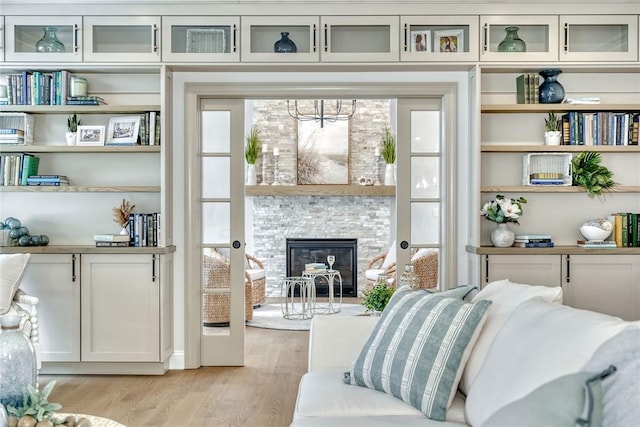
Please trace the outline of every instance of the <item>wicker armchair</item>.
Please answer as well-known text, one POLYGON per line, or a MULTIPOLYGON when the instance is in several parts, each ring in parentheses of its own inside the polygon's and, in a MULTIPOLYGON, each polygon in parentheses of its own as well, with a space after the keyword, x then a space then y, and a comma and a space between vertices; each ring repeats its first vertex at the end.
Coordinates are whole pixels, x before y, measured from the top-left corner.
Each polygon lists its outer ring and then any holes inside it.
POLYGON ((438 265, 439 261, 438 256, 438 251, 434 249, 419 249, 412 257, 411 261, 414 268, 414 273, 418 276, 419 282, 419 288, 426 289, 437 288, 438 282, 438 265))
POLYGON ((380 274, 385 274, 389 276, 391 285, 395 282, 396 266, 395 240, 387 251, 378 255, 371 260, 365 272, 365 276, 367 281, 365 288, 367 291, 371 289, 377 280, 380 274))
POLYGON ((245 275, 246 279, 251 285, 252 304, 254 308, 260 306, 266 302, 266 276, 263 263, 253 256, 246 254, 247 266, 246 265, 245 275))

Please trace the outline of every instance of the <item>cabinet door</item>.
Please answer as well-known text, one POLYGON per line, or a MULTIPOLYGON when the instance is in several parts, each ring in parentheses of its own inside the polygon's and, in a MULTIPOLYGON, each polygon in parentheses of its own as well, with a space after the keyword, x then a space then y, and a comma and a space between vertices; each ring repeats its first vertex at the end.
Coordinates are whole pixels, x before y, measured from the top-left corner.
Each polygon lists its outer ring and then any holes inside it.
POLYGON ((5 28, 5 18, 4 16, 0 16, 0 62, 4 62, 5 60, 5 33, 6 35, 5 28))
POLYGON ((480 23, 482 43, 480 54, 480 61, 520 62, 535 61, 557 61, 558 57, 558 17, 554 15, 528 16, 480 16, 480 23), (517 27, 517 33, 520 39, 525 42, 526 52, 500 52, 499 46, 506 36, 508 27, 517 27))
POLYGON ((477 61, 479 45, 478 38, 478 16, 401 16, 401 61, 422 61, 426 62, 437 61, 477 61))
POLYGON ((78 16, 5 16, 5 61, 10 62, 82 62, 82 39, 81 35, 82 17, 78 16), (55 36, 63 46, 63 51, 51 52, 36 51, 36 45, 45 35, 45 27, 55 28, 55 36))
POLYGON ((32 254, 20 287, 29 294, 39 298, 38 310, 41 354, 43 362, 80 362, 80 293, 79 256, 68 254, 32 254))
POLYGON ((633 15, 602 15, 584 16, 562 15, 560 19, 560 25, 563 32, 559 47, 560 51, 560 61, 588 61, 599 62, 622 61, 638 61, 638 17, 633 15))
POLYGON ((399 16, 323 16, 321 19, 322 37, 321 60, 325 62, 351 62, 364 61, 395 62, 399 61, 399 16))
POLYGON ((319 58, 319 18, 312 16, 260 17, 255 16, 242 17, 241 23, 242 27, 241 36, 241 58, 243 62, 317 62, 319 58), (296 47, 296 52, 275 52, 275 43, 282 39, 284 32, 296 47))
POLYGON ((532 255, 484 255, 483 271, 484 285, 493 281, 507 279, 513 282, 533 285, 556 286, 561 286, 561 259, 559 255, 532 255))
POLYGON ((150 254, 130 255, 103 255, 90 254, 82 256, 81 271, 82 294, 81 299, 82 342, 81 349, 81 361, 106 362, 151 362, 160 360, 160 272, 157 267, 156 256, 150 254))
POLYGON ((84 20, 84 44, 85 48, 84 57, 85 62, 159 62, 161 57, 160 44, 160 17, 156 16, 115 17, 103 16, 86 16, 84 20))
POLYGON ((221 17, 181 16, 179 17, 162 17, 162 62, 237 62, 239 58, 238 37, 239 17, 221 17))
POLYGON ((565 255, 563 264, 564 290, 564 303, 576 308, 587 309, 620 317, 626 320, 640 320, 640 255, 565 255))

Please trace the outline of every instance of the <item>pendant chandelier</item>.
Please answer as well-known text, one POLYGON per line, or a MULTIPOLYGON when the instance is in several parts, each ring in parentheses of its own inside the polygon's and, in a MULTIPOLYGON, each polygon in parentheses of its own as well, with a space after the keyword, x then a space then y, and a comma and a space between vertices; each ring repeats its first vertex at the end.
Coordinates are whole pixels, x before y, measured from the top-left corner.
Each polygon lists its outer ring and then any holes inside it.
POLYGON ((293 101, 293 110, 291 105, 291 101, 287 99, 287 109, 290 116, 300 121, 312 121, 319 122, 321 128, 324 127, 324 122, 332 122, 350 120, 355 113, 356 109, 356 101, 354 98, 351 103, 351 111, 348 113, 343 111, 343 107, 342 100, 336 100, 335 104, 331 101, 326 101, 326 108, 324 99, 316 100, 313 101, 314 107, 314 114, 304 114, 299 111, 297 99, 293 101))

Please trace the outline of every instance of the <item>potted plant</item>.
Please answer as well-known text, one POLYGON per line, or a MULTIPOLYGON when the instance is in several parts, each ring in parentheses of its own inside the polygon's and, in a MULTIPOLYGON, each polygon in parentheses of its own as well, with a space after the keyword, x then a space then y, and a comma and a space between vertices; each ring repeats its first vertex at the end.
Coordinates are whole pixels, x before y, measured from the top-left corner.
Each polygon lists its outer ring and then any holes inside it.
POLYGON ((593 198, 596 195, 602 195, 603 191, 611 188, 617 184, 612 180, 613 173, 607 168, 600 165, 601 157, 599 152, 585 152, 578 153, 572 160, 572 184, 578 186, 582 186, 586 191, 589 197, 593 198))
POLYGON ((481 210, 481 215, 485 216, 487 219, 496 223, 497 227, 492 231, 490 236, 492 244, 497 247, 511 247, 515 241, 515 233, 506 225, 511 222, 519 225, 519 219, 522 215, 522 205, 528 202, 522 196, 517 199, 510 198, 506 198, 502 195, 497 195, 495 199, 485 203, 481 210))
POLYGON ((65 135, 67 145, 75 145, 78 125, 81 125, 81 120, 77 117, 76 113, 75 113, 67 118, 67 131, 65 135))
POLYGON ((561 131, 562 127, 562 122, 560 117, 554 112, 549 112, 547 118, 545 118, 545 124, 546 130, 544 134, 545 145, 560 145, 561 141, 562 133, 561 131))
POLYGON ((395 135, 393 135, 388 127, 385 127, 384 134, 381 141, 382 147, 381 154, 386 164, 385 172, 384 185, 395 185, 395 171, 394 164, 396 160, 396 139, 395 135))
POLYGON ((259 131, 254 127, 252 127, 249 134, 245 138, 245 159, 248 165, 247 169, 246 182, 247 185, 256 185, 257 181, 256 175, 255 164, 259 155, 261 147, 259 136, 259 131))
POLYGON ((388 280, 386 275, 380 275, 378 280, 371 289, 363 292, 363 297, 362 304, 366 307, 367 311, 373 315, 379 315, 384 309, 395 291, 394 287, 388 284, 388 280))

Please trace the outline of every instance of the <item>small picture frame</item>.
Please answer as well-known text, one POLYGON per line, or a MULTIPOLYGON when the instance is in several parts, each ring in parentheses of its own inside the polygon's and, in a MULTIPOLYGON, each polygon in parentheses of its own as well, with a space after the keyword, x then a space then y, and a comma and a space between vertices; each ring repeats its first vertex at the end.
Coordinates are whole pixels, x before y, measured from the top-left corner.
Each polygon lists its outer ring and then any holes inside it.
POLYGON ((138 143, 138 138, 141 116, 122 116, 120 117, 110 117, 106 139, 106 145, 134 145, 138 143))
POLYGON ((105 142, 105 126, 91 126, 81 125, 77 127, 76 145, 85 146, 103 146, 105 142))
POLYGON ((453 30, 434 31, 434 51, 442 53, 449 53, 464 52, 464 29, 455 29, 453 30))
POLYGON ((417 30, 415 31, 411 31, 411 52, 431 52, 431 30, 417 30))

